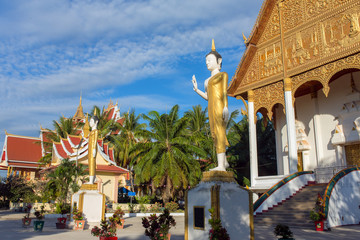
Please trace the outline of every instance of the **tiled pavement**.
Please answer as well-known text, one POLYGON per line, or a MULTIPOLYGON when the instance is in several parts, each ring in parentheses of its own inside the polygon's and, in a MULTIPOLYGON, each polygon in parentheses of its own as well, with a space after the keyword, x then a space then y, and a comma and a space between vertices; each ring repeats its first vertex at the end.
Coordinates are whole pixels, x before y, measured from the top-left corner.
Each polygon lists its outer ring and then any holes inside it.
MULTIPOLYGON (((98 238, 91 236, 89 229, 82 231, 75 231, 67 229, 56 229, 55 226, 56 219, 46 219, 43 232, 34 232, 32 228, 22 228, 21 218, 25 214, 21 213, 11 213, 7 211, 0 211, 0 240, 68 240, 72 239, 81 240, 90 239, 97 240, 98 238)), ((317 232, 311 229, 292 228, 295 240, 339 240, 337 239, 345 240, 360 239, 360 225, 355 225, 353 226, 349 226, 334 228, 330 231, 322 232, 317 232)), ((117 233, 118 239, 131 240, 144 240, 149 239, 144 236, 144 230, 141 224, 141 217, 131 217, 126 219, 124 229, 118 231, 117 233)), ((269 240, 276 239, 272 232, 274 227, 262 226, 255 226, 255 240, 269 240)), ((172 240, 180 240, 184 239, 184 217, 175 216, 175 219, 177 223, 176 228, 171 229, 172 236, 171 237, 172 240)), ((240 235, 238 240, 242 239, 240 235)))

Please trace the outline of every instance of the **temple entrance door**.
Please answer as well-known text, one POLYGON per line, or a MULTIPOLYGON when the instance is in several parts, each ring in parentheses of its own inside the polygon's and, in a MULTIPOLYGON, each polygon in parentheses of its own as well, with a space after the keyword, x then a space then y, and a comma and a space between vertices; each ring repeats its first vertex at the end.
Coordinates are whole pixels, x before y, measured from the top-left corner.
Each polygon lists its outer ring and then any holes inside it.
POLYGON ((303 156, 302 152, 298 152, 298 159, 297 168, 298 172, 299 172, 303 171, 303 156))
POLYGON ((350 145, 346 145, 345 148, 346 157, 347 165, 350 166, 360 166, 360 144, 354 144, 350 145))

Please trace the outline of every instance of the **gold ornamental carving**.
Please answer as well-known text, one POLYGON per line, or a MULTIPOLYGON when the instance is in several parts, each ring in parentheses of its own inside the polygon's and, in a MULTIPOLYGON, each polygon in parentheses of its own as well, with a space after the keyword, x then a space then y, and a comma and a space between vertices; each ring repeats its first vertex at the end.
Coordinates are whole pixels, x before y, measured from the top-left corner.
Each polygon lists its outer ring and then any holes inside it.
POLYGON ((259 40, 258 44, 262 44, 262 43, 270 40, 280 35, 280 27, 278 7, 276 3, 274 10, 272 12, 268 22, 267 22, 264 33, 259 40))
POLYGON ((267 114, 267 115, 271 120, 273 114, 272 109, 274 105, 279 103, 280 104, 284 107, 285 107, 284 94, 284 85, 283 81, 280 81, 254 90, 254 109, 255 114, 262 108, 266 109, 266 113, 262 111, 262 114, 267 114))
POLYGON ((360 70, 360 53, 347 57, 331 63, 326 64, 318 68, 303 73, 299 75, 292 78, 292 84, 293 92, 292 90, 293 99, 298 88, 305 83, 311 81, 317 81, 321 83, 323 87, 322 91, 327 97, 330 90, 329 83, 331 79, 336 73, 341 71, 347 69, 355 68, 360 70))
POLYGON ((280 42, 272 44, 270 47, 265 47, 264 49, 260 50, 258 55, 259 67, 260 79, 265 78, 281 73, 283 69, 282 56, 281 51, 281 47, 280 42))
MULTIPOLYGON (((284 50, 281 49, 279 17, 278 4, 275 5, 264 31, 257 45, 258 50, 250 65, 245 76, 241 79, 236 91, 236 95, 242 94, 250 89, 263 88, 261 87, 283 80, 283 74, 284 64, 282 61, 283 53, 285 63, 287 76, 291 77, 311 71, 315 68, 320 68, 327 64, 357 53, 360 48, 360 1, 356 0, 285 0, 280 8, 283 17, 282 25, 284 40, 284 50), (297 15, 297 11, 301 12, 302 17, 297 15)), ((324 87, 323 92, 327 93, 329 89, 320 76, 313 76, 314 79, 321 82, 324 87)))

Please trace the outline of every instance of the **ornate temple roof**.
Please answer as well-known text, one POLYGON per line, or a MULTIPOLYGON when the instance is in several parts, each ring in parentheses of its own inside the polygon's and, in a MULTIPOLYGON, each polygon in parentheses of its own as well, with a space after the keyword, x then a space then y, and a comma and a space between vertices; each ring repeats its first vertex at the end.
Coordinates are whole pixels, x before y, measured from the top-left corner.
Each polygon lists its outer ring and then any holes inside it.
POLYGON ((6 136, 2 154, 1 156, 1 160, 0 164, 2 168, 6 168, 9 166, 14 166, 26 168, 39 168, 38 160, 43 156, 42 153, 41 139, 39 138, 21 136, 10 134, 6 132, 6 136))

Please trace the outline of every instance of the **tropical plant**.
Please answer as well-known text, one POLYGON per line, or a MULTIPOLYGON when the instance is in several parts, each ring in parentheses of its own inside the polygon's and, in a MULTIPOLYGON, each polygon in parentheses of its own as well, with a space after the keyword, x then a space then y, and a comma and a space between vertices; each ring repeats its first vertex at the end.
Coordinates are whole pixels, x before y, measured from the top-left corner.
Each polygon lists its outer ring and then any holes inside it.
POLYGON ((208 221, 211 227, 211 228, 209 231, 209 240, 230 240, 230 238, 228 234, 226 229, 223 226, 222 228, 221 220, 214 215, 214 210, 213 208, 209 209, 209 210, 211 217, 208 221))
POLYGON ((44 211, 44 207, 43 204, 40 208, 40 211, 38 211, 38 210, 34 212, 35 217, 39 220, 42 220, 44 217, 45 209, 44 211))
POLYGON ((112 237, 116 236, 116 231, 117 227, 115 226, 123 224, 122 223, 121 220, 123 213, 123 212, 121 209, 116 211, 115 212, 112 217, 109 218, 109 221, 103 220, 101 221, 100 228, 97 226, 93 227, 91 231, 91 233, 93 236, 100 237, 112 237))
POLYGON ((274 235, 277 236, 281 236, 283 239, 287 239, 292 238, 293 234, 289 227, 289 226, 282 224, 278 224, 274 229, 274 235))
POLYGON ((104 138, 110 135, 111 132, 116 131, 119 129, 120 129, 121 125, 117 122, 115 120, 111 119, 110 112, 104 109, 101 111, 99 107, 95 105, 92 109, 91 114, 90 116, 94 116, 96 111, 96 115, 99 119, 99 123, 98 121, 97 129, 99 130, 99 138, 104 138))
POLYGON ((18 176, 14 176, 12 175, 7 178, 2 178, 0 182, 0 197, 6 202, 10 201, 13 202, 20 202, 18 201, 27 202, 33 202, 37 200, 38 200, 38 196, 36 195, 34 190, 35 186, 32 182, 27 181, 23 178, 18 176))
POLYGON ((150 139, 146 142, 141 142, 135 145, 130 152, 138 152, 137 156, 133 159, 132 163, 137 163, 134 169, 136 177, 135 181, 139 184, 151 181, 154 193, 157 188, 160 192, 165 203, 174 196, 176 191, 185 189, 190 185, 195 185, 199 180, 201 175, 200 166, 194 156, 204 156, 205 152, 198 146, 194 146, 186 134, 186 130, 188 119, 178 117, 179 106, 175 105, 168 114, 160 114, 156 111, 152 111, 148 115, 144 115, 144 119, 148 121, 151 131, 147 130, 143 130, 139 135, 145 139, 150 139))
POLYGON ((149 237, 152 240, 165 239, 171 228, 171 227, 176 225, 176 221, 175 220, 170 214, 169 210, 165 208, 163 212, 160 216, 156 216, 156 214, 152 214, 149 218, 143 217, 142 220, 142 224, 145 229, 145 235, 149 237))
POLYGON ((176 212, 179 208, 179 206, 176 202, 172 201, 171 202, 167 202, 165 205, 165 207, 167 210, 168 208, 170 212, 176 212))
POLYGON ((86 166, 81 164, 80 163, 77 167, 75 162, 68 159, 63 159, 59 165, 55 168, 48 171, 50 171, 46 176, 48 181, 46 185, 45 189, 50 199, 55 200, 64 205, 69 201, 69 197, 72 193, 76 192, 80 189, 80 185, 78 183, 79 180, 84 181, 85 179, 86 171, 85 173, 86 166))
POLYGON ((135 156, 136 156, 136 152, 130 153, 131 148, 141 140, 138 137, 140 132, 146 128, 146 123, 140 123, 139 120, 142 115, 140 114, 136 116, 135 112, 136 111, 132 109, 131 111, 123 115, 124 120, 122 126, 120 126, 120 131, 118 135, 113 135, 109 136, 109 140, 114 147, 115 156, 117 163, 121 166, 126 168, 130 163, 135 156))
POLYGON ((318 193, 316 203, 315 202, 315 207, 310 212, 310 219, 312 219, 314 221, 321 221, 325 219, 324 207, 324 203, 323 199, 320 194, 321 193, 318 193))
POLYGON ((83 216, 82 212, 79 211, 75 205, 73 208, 72 215, 73 213, 73 218, 76 222, 77 221, 83 220, 83 216))

